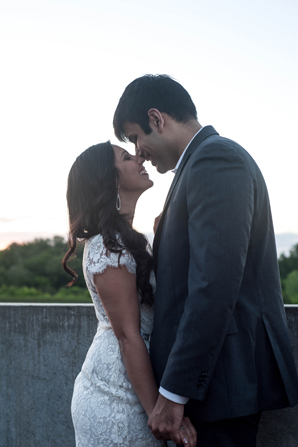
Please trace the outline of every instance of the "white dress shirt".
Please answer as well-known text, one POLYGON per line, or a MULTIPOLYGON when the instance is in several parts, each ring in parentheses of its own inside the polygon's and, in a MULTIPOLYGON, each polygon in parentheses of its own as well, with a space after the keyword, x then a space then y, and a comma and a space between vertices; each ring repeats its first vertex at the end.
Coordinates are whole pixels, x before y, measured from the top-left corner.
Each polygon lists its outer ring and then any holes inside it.
POLYGON ((179 165, 180 165, 184 155, 185 155, 185 153, 193 140, 200 132, 205 126, 204 126, 199 129, 199 130, 193 137, 189 142, 181 155, 175 167, 172 171, 174 174, 177 172, 179 165))
MULTIPOLYGON (((188 402, 189 398, 170 392, 162 387, 160 385, 159 392, 159 393, 165 397, 166 398, 176 403, 182 404, 186 404, 188 402)), ((185 154, 186 151, 193 140, 205 126, 200 128, 200 129, 193 137, 189 142, 180 157, 175 167, 172 172, 175 174, 177 171, 185 154)))

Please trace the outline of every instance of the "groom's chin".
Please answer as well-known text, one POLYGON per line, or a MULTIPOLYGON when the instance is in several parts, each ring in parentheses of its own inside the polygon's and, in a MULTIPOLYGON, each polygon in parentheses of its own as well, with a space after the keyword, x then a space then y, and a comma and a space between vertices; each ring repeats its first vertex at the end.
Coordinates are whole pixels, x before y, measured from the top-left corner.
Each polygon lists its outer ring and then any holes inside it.
POLYGON ((155 167, 158 173, 162 174, 166 173, 169 169, 166 169, 165 167, 158 165, 155 166, 155 167))

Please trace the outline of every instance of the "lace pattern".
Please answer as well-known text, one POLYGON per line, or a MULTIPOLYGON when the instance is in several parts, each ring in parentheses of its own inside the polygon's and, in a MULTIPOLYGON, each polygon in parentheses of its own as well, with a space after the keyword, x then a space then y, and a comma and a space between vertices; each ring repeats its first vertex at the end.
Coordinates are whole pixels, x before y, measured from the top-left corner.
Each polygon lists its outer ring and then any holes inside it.
MULTIPOLYGON (((124 365, 118 342, 97 292, 94 282, 94 275, 102 273, 109 267, 118 268, 118 254, 107 252, 100 234, 89 239, 85 245, 83 261, 83 269, 86 283, 93 301, 98 322, 98 328, 81 370, 75 382, 71 407, 76 439, 76 447, 159 447, 166 446, 165 442, 156 440, 147 425, 148 419, 130 382, 124 365)), ((140 303, 141 323, 141 333, 148 350, 149 348, 149 336, 152 330, 153 320, 153 308, 140 303)), ((124 249, 119 265, 125 266, 130 273, 136 274, 136 264, 132 255, 124 249)), ((151 278, 153 284, 154 274, 151 278)))
MULTIPOLYGON (((83 269, 85 280, 93 302, 94 302, 96 315, 100 325, 111 327, 110 323, 107 316, 100 299, 98 296, 94 282, 94 275, 103 273, 108 267, 117 268, 119 267, 118 262, 119 254, 110 252, 107 251, 101 235, 100 234, 90 238, 85 244, 83 259, 83 269)), ((123 250, 120 260, 120 266, 125 266, 130 273, 136 274, 136 263, 132 255, 127 250, 123 250)))

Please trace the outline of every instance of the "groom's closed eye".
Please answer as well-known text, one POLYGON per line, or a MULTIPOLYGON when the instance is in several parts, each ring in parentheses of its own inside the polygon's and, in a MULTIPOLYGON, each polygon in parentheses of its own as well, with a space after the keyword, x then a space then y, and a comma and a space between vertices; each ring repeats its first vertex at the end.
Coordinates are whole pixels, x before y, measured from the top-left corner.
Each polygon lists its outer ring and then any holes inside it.
POLYGON ((128 138, 129 141, 136 146, 137 141, 137 137, 134 135, 130 135, 128 138))

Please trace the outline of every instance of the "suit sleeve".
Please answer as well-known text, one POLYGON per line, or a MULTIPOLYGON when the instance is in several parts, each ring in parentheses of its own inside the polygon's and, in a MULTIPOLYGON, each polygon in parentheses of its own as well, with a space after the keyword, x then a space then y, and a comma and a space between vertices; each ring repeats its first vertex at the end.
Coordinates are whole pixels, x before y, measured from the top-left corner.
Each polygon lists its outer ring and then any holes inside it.
POLYGON ((254 207, 254 186, 252 176, 245 162, 236 150, 227 144, 207 146, 191 158, 187 176, 186 198, 187 202, 190 255, 188 279, 188 294, 178 329, 176 339, 171 351, 161 383, 162 387, 174 393, 200 400, 204 399, 217 361, 231 322, 241 283, 245 266, 251 231, 254 207))

